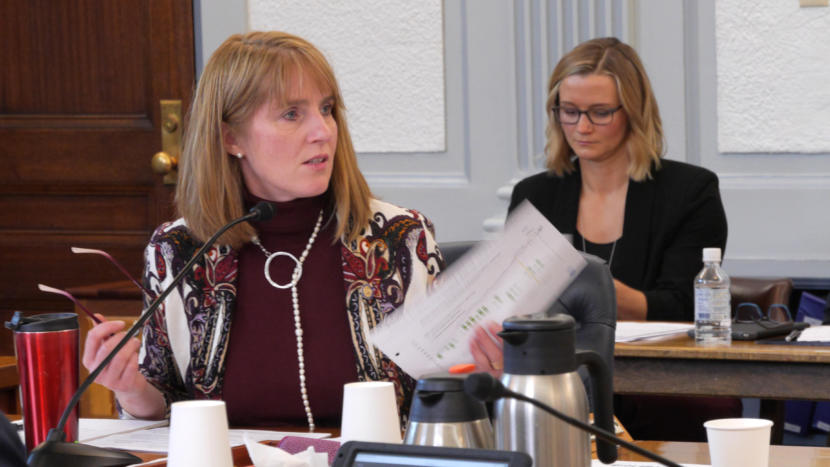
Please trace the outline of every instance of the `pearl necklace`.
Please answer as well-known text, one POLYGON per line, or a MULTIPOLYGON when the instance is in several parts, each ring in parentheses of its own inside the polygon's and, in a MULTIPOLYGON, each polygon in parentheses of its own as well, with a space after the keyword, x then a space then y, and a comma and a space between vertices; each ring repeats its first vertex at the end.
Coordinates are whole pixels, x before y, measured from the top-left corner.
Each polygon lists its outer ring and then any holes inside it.
POLYGON ((299 373, 299 385, 304 408, 307 418, 310 431, 314 432, 315 426, 307 392, 304 360, 303 339, 303 332, 301 324, 297 285, 302 275, 302 266, 319 232, 323 217, 323 209, 318 216, 314 229, 309 238, 306 246, 299 259, 290 253, 282 251, 271 253, 262 245, 258 237, 253 237, 251 241, 260 248, 267 258, 264 268, 264 275, 269 284, 278 289, 291 289, 298 361, 299 373), (279 284, 272 280, 269 269, 270 264, 273 259, 280 256, 287 256, 293 260, 295 264, 290 283, 285 284, 279 284))

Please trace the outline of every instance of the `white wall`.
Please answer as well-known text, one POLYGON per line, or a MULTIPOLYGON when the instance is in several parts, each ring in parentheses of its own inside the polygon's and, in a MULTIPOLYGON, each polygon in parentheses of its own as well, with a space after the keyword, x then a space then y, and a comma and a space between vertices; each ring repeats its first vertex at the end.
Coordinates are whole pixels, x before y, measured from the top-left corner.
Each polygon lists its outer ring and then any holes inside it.
POLYGON ((695 41, 699 44, 697 67, 691 71, 698 81, 700 109, 696 118, 699 131, 701 163, 719 173, 730 229, 726 266, 736 274, 751 275, 784 275, 796 277, 830 277, 830 244, 827 240, 830 228, 825 211, 830 195, 830 155, 816 138, 807 146, 792 125, 788 111, 774 111, 794 106, 801 108, 803 115, 820 122, 816 132, 827 132, 830 126, 827 112, 815 112, 799 105, 798 100, 820 101, 830 88, 830 73, 809 87, 798 87, 799 98, 781 100, 780 96, 767 103, 758 102, 759 93, 771 97, 776 89, 781 90, 781 83, 795 83, 803 77, 789 74, 797 70, 828 70, 826 61, 830 54, 830 43, 821 41, 808 44, 794 37, 810 31, 809 24, 822 23, 825 30, 830 29, 830 8, 798 8, 798 2, 782 2, 775 0, 754 1, 752 10, 774 11, 785 3, 792 15, 802 18, 801 24, 790 22, 784 14, 779 22, 744 21, 740 18, 750 13, 729 8, 736 0, 719 1, 717 10, 712 1, 700 2, 689 12, 699 17, 695 41), (740 130, 733 122, 742 120, 743 109, 759 113, 774 124, 778 150, 767 145, 768 152, 757 152, 755 142, 746 142, 760 137, 745 138, 756 129, 750 121, 740 130), (787 38, 788 51, 765 50, 756 63, 735 64, 736 60, 728 58, 738 49, 753 50, 770 46, 755 41, 759 34, 787 38), (759 70, 778 59, 778 76, 757 81, 759 70), (761 89, 755 94, 739 93, 735 96, 727 96, 741 79, 754 82, 739 84, 745 88, 753 86, 761 89), (739 136, 728 142, 719 138, 728 134, 739 136), (719 139, 731 150, 719 150, 719 139), (780 66, 783 53, 790 66, 780 66), (818 57, 814 54, 819 48, 824 50, 818 57))
POLYGON ((358 153, 442 152, 446 149, 445 119, 443 9, 441 0, 363 0, 359 2, 319 0, 248 0, 248 25, 251 30, 279 30, 298 35, 311 42, 325 54, 335 70, 347 108, 348 125, 358 153))
POLYGON ((808 153, 827 154, 830 150, 830 8, 801 8, 796 1, 757 0, 753 8, 746 8, 745 0, 721 0, 716 3, 716 33, 718 108, 718 148, 721 153, 808 153))
MULTIPOLYGON (((595 36, 615 35, 632 44, 642 56, 659 101, 668 144, 668 157, 705 166, 718 174, 730 229, 725 265, 735 275, 785 275, 793 277, 830 277, 830 224, 824 211, 830 196, 830 170, 828 104, 819 109, 809 105, 830 100, 830 8, 799 9, 795 0, 754 0, 748 9, 744 0, 706 0, 445 0, 442 4, 442 35, 443 85, 433 82, 432 95, 444 94, 444 149, 404 151, 376 149, 359 153, 360 165, 375 192, 385 199, 424 211, 437 225, 439 241, 482 238, 484 225, 497 227, 503 215, 512 182, 543 167, 540 156, 544 143, 544 90, 549 73, 560 56, 578 42, 595 36), (765 135, 776 133, 761 146, 762 137, 741 131, 758 129, 741 119, 744 108, 763 114, 765 135), (769 59, 780 74, 773 84, 757 65, 769 59), (804 99, 794 104, 783 94, 757 104, 773 90, 804 99), (811 120, 810 138, 804 138, 804 126, 792 123, 795 118, 811 120), (779 20, 771 13, 785 7, 790 11, 779 20), (752 50, 758 60, 736 59, 752 50), (756 88, 752 93, 734 91, 735 87, 756 88), (759 37, 780 38, 758 43, 759 37)), ((245 4, 229 16, 226 1, 201 0, 197 9, 202 20, 198 39, 207 53, 229 34, 249 29, 245 4)), ((410 17, 417 18, 418 2, 407 2, 410 17)), ((371 55, 386 45, 373 42, 364 52, 371 55)), ((410 111, 391 102, 386 107, 406 115, 410 111)), ((349 6, 372 5, 374 0, 354 1, 349 6)), ((431 41, 437 36, 435 28, 425 27, 431 41)), ((337 71, 343 88, 350 76, 337 71)), ((327 11, 312 11, 308 15, 325 15, 327 11)), ((348 32, 348 23, 336 29, 348 32)), ((435 3, 424 3, 424 12, 435 3)), ((299 5, 317 5, 298 0, 299 5)))
MULTIPOLYGON (((419 2, 366 0, 347 2, 252 0, 228 13, 228 3, 217 0, 201 0, 197 9, 202 22, 197 29, 203 46, 201 63, 227 35, 257 28, 278 28, 304 35, 319 46, 334 65, 344 94, 360 166, 374 193, 380 198, 424 212, 435 224, 439 241, 482 238, 485 218, 504 213, 506 205, 495 196, 499 187, 514 174, 516 156, 513 27, 514 4, 500 0, 458 0, 419 2), (429 85, 407 86, 393 84, 376 99, 371 94, 389 84, 390 78, 378 78, 367 84, 364 74, 373 73, 378 66, 353 66, 353 62, 377 60, 400 75, 424 74, 429 85), (384 137, 393 130, 371 134, 372 127, 388 126, 393 119, 418 125, 431 124, 424 131, 410 126, 397 140, 384 137), (410 57, 408 63, 394 63, 400 55, 410 57), (371 124, 359 128, 365 118, 374 118, 371 124), (397 46, 408 41, 409 54, 397 46), (366 30, 367 19, 375 26, 366 30)), ((395 130, 404 125, 392 123, 395 130)))

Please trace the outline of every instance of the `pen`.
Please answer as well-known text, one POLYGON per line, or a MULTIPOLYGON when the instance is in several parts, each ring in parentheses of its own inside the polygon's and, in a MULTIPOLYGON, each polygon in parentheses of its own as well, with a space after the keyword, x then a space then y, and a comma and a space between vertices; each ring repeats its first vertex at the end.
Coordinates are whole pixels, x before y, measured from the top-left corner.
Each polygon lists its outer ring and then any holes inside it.
POLYGON ((796 341, 800 335, 801 334, 801 330, 796 329, 791 332, 785 337, 785 341, 788 342, 796 341))

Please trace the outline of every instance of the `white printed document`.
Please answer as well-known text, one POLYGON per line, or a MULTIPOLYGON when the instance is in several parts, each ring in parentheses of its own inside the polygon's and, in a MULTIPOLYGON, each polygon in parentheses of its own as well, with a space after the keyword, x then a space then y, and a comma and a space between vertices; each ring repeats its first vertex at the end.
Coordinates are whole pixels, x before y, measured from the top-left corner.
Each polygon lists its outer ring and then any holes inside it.
POLYGON ((452 365, 474 362, 467 346, 475 328, 487 321, 501 322, 508 317, 521 314, 533 314, 546 310, 588 263, 535 207, 525 201, 513 211, 505 228, 495 239, 482 242, 440 275, 433 290, 426 297, 391 314, 369 333, 373 343, 410 375, 417 378, 425 374, 447 370, 452 365))
MULTIPOLYGON (((592 461, 591 467, 660 467, 664 464, 653 462, 631 461, 617 461, 611 464, 605 464, 598 460, 594 459, 592 461)), ((685 464, 679 464, 684 467, 710 467, 710 464, 685 464)))
POLYGON ((619 343, 632 342, 642 340, 650 340, 685 333, 694 328, 693 324, 686 323, 664 322, 618 321, 615 333, 615 342, 619 343))
MULTIPOLYGON (((151 421, 107 419, 89 419, 81 418, 79 428, 79 438, 81 443, 106 448, 115 448, 130 451, 159 452, 167 452, 169 443, 169 426, 166 420, 161 422, 151 421)), ((321 439, 329 437, 328 433, 293 432, 249 429, 230 429, 229 434, 230 447, 237 446, 244 444, 244 437, 254 441, 277 441, 287 436, 295 436, 321 439)))
POLYGON ((801 331, 800 335, 796 340, 800 342, 830 342, 830 326, 813 325, 801 331))

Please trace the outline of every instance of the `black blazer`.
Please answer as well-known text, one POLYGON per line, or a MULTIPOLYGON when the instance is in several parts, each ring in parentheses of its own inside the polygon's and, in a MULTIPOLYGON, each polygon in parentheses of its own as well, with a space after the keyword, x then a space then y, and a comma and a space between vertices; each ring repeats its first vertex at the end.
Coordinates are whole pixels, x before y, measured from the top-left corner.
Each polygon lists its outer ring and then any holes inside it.
MULTIPOLYGON (((693 291, 693 280, 702 267, 702 248, 707 247, 720 247, 724 252, 727 238, 727 221, 719 193, 717 176, 709 170, 684 163, 670 160, 662 160, 660 170, 651 169, 653 178, 640 182, 630 181, 627 193, 622 237, 618 240, 611 267, 613 277, 645 294, 647 302, 647 319, 669 321, 694 321, 693 291)), ((574 234, 574 238, 579 238, 576 223, 581 185, 581 177, 577 161, 575 171, 562 177, 545 172, 528 177, 517 184, 513 190, 509 211, 513 210, 522 200, 527 199, 561 232, 574 234)))

